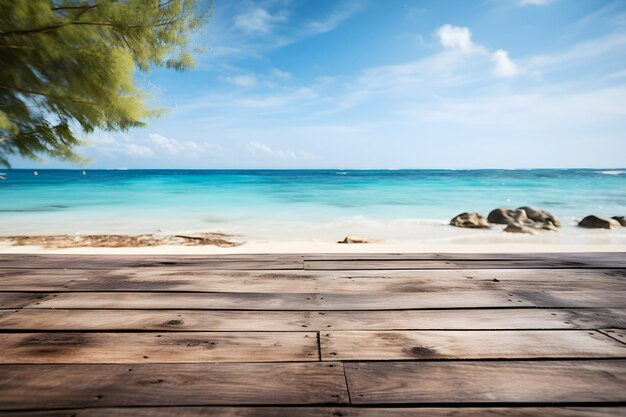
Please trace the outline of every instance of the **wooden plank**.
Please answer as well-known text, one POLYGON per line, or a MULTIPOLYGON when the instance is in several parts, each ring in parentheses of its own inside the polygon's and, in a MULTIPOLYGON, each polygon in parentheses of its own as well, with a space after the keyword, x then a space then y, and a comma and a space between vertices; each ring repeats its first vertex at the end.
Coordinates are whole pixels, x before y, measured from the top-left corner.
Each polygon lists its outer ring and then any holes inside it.
POLYGON ((66 269, 0 269, 0 291, 177 291, 212 292, 287 292, 298 293, 315 292, 319 279, 319 275, 288 271, 236 271, 190 270, 186 268, 150 268, 126 268, 110 270, 66 269))
POLYGON ((356 408, 340 407, 214 407, 157 407, 101 408, 62 410, 8 412, 0 414, 5 417, 160 417, 322 417, 478 417, 536 417, 540 416, 553 417, 620 417, 626 415, 626 407, 521 407, 517 408, 507 407, 499 407, 485 408, 481 407, 463 408, 374 408, 360 407, 356 408))
POLYGON ((579 267, 592 267, 597 266, 601 267, 605 264, 615 263, 623 265, 626 258, 626 253, 622 252, 557 252, 551 253, 544 252, 540 253, 385 253, 371 253, 359 254, 343 253, 321 254, 304 254, 304 262, 313 261, 424 261, 441 260, 454 262, 461 261, 494 261, 498 262, 505 261, 543 262, 556 260, 568 262, 579 267))
MULTIPOLYGON (((618 341, 626 346, 626 330, 624 328, 620 329, 601 329, 600 331, 610 337, 617 341, 618 341)), ((621 327, 626 327, 625 325, 621 327)))
MULTIPOLYGON (((156 292, 147 293, 131 292, 97 292, 48 293, 41 299, 27 306, 29 308, 86 308, 109 309, 214 309, 261 310, 381 310, 449 308, 498 307, 519 307, 536 305, 516 296, 496 291, 458 291, 441 293, 401 293, 379 294, 290 294, 242 293, 178 293, 156 292)), ((620 297, 616 292, 602 292, 607 299, 620 297)), ((576 304, 586 306, 586 297, 582 301, 571 295, 576 304)), ((567 300, 559 299, 559 304, 567 304, 567 300)), ((626 304, 626 297, 619 300, 621 304, 626 304)), ((596 295, 596 302, 600 295, 596 295)))
POLYGON ((304 261, 316 261, 351 260, 355 261, 364 260, 460 260, 473 259, 488 260, 500 260, 504 259, 529 260, 546 259, 546 253, 315 253, 313 254, 303 254, 304 261))
POLYGON ((352 405, 378 404, 487 403, 593 403, 626 401, 626 360, 597 360, 593 361, 500 361, 478 362, 448 361, 418 362, 383 362, 351 363, 344 364, 352 405))
POLYGON ((302 269, 303 264, 314 269, 335 269, 342 263, 341 269, 387 269, 454 268, 462 267, 477 268, 484 264, 484 268, 533 268, 535 264, 539 268, 574 268, 582 267, 593 268, 626 268, 626 253, 546 253, 544 254, 435 254, 337 255, 333 257, 326 255, 275 254, 267 255, 202 255, 190 256, 142 255, 66 255, 6 254, 0 255, 0 268, 68 268, 109 269, 127 267, 172 267, 181 266, 200 269, 273 269, 302 269))
POLYGON ((304 270, 380 270, 409 269, 459 269, 459 265, 449 261, 441 260, 389 260, 382 259, 378 260, 330 260, 326 261, 322 260, 318 261, 313 260, 309 261, 304 261, 304 270))
POLYGON ((304 261, 327 260, 447 260, 451 261, 460 260, 542 260, 559 258, 574 259, 580 259, 581 261, 600 260, 604 261, 618 259, 623 259, 625 252, 536 252, 514 253, 469 253, 464 253, 325 253, 303 254, 304 261))
POLYGON ((597 331, 582 331, 578 330, 558 331, 543 330, 541 331, 395 331, 375 332, 369 331, 321 332, 320 339, 322 360, 358 361, 363 360, 417 360, 440 359, 521 359, 558 358, 626 358, 626 346, 597 331))
POLYGON ((41 294, 26 293, 12 292, 6 293, 0 293, 0 308, 5 309, 9 309, 22 308, 22 307, 36 302, 41 299, 42 299, 46 296, 41 294))
MULTIPOLYGON (((304 294, 288 293, 280 294, 258 293, 228 293, 108 292, 41 293, 42 298, 23 306, 23 300, 18 304, 26 308, 164 309, 225 309, 248 310, 382 310, 416 309, 463 308, 490 308, 549 307, 568 308, 596 307, 619 308, 626 307, 626 291, 515 291, 507 292, 491 290, 486 291, 464 291, 409 293, 372 293, 304 294)), ((5 306, 0 298, 0 308, 13 308, 14 301, 5 306)))
POLYGON ((520 290, 626 290, 626 270, 587 270, 583 269, 543 270, 523 269, 449 270, 339 271, 198 271, 181 268, 150 268, 125 268, 112 270, 58 269, 0 269, 0 291, 34 291, 38 292, 61 291, 182 291, 205 292, 266 292, 270 293, 345 292, 421 292, 496 289, 507 291, 520 290))
POLYGON ((84 363, 88 364, 105 363, 191 363, 214 362, 279 362, 314 361, 319 359, 317 339, 317 333, 285 332, 208 333, 204 332, 148 333, 58 333, 4 333, 0 339, 0 364, 27 364, 84 363))
POLYGON ((317 404, 346 404, 348 400, 342 363, 307 362, 300 363, 139 364, 135 365, 0 365, 0 410, 103 407, 110 406, 222 405, 294 405, 317 404))
POLYGON ((367 330, 455 330, 542 329, 589 329, 626 327, 626 309, 581 309, 575 310, 553 309, 496 309, 428 310, 350 311, 267 311, 260 315, 257 311, 232 310, 228 311, 170 310, 102 310, 86 309, 82 310, 64 309, 19 309, 0 311, 0 330, 9 331, 81 331, 85 330, 114 331, 118 330, 131 331, 282 331, 367 330))
POLYGON ((490 268, 506 268, 542 268, 553 269, 557 268, 561 269, 566 268, 594 268, 601 269, 608 268, 617 269, 626 267, 626 259, 622 258, 610 257, 600 260, 591 260, 573 257, 556 257, 553 259, 539 260, 535 261, 517 260, 503 260, 499 261, 485 260, 456 260, 452 262, 459 267, 471 269, 480 269, 481 267, 490 268))
POLYGON ((304 261, 304 270, 391 270, 398 269, 402 270, 417 269, 514 269, 518 268, 529 269, 562 269, 585 268, 608 268, 617 269, 626 267, 626 260, 616 259, 610 259, 605 262, 593 261, 582 261, 554 258, 556 259, 520 260, 456 260, 452 261, 444 260, 333 260, 326 261, 322 260, 318 261, 312 260, 304 261))
POLYGON ((593 290, 571 291, 565 290, 557 291, 553 290, 543 291, 529 291, 518 290, 509 292, 510 296, 520 299, 537 307, 626 307, 626 291, 613 291, 593 290))
POLYGON ((244 270, 253 269, 257 270, 272 269, 280 270, 285 269, 303 269, 303 256, 296 254, 240 255, 227 256, 203 255, 189 256, 177 255, 173 256, 161 255, 68 255, 62 254, 48 255, 26 254, 0 254, 0 267, 4 268, 27 269, 108 269, 153 267, 172 268, 182 267, 191 270, 229 269, 238 270, 244 270))

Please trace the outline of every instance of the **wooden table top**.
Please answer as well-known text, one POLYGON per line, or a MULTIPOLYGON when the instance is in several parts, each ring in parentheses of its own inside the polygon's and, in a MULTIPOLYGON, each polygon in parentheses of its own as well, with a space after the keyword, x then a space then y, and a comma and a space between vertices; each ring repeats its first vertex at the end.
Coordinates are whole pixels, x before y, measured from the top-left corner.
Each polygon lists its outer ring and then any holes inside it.
POLYGON ((537 253, 531 254, 360 254, 178 256, 60 255, 0 254, 0 416, 81 417, 120 416, 175 416, 282 417, 393 416, 624 416, 626 406, 626 253, 537 253))

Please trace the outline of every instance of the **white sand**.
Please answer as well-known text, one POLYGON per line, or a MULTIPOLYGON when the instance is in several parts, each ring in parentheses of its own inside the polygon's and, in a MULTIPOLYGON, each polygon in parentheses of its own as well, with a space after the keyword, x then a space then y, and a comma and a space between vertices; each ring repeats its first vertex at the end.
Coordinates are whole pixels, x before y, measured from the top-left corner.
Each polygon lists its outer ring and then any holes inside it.
POLYGON ((231 248, 222 248, 214 246, 165 246, 125 248, 92 248, 88 247, 61 249, 47 249, 35 246, 10 246, 6 242, 0 243, 0 253, 79 254, 164 254, 179 255, 220 254, 262 254, 285 253, 522 253, 563 252, 626 252, 626 245, 620 244, 567 244, 533 243, 526 241, 522 243, 488 243, 484 244, 470 243, 463 244, 459 243, 434 244, 414 242, 392 242, 365 244, 341 244, 329 242, 294 241, 282 242, 252 241, 239 246, 231 248))

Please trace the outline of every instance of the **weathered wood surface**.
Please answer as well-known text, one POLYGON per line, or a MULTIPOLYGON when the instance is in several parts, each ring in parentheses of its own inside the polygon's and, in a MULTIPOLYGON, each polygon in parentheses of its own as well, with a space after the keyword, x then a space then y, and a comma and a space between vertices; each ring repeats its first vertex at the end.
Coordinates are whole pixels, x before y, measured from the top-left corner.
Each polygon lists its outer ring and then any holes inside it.
POLYGON ((550 270, 540 269, 433 270, 357 271, 212 271, 208 272, 192 270, 150 267, 146 268, 126 268, 109 270, 69 269, 0 269, 0 291, 26 291, 41 292, 64 291, 161 291, 166 290, 176 292, 250 292, 291 293, 324 292, 328 293, 353 292, 419 292, 491 290, 515 291, 526 290, 534 291, 541 290, 623 290, 626 279, 626 270, 620 269, 595 270, 577 269, 550 270))
POLYGON ((478 403, 581 403, 604 402, 617 403, 626 401, 626 360, 598 361, 519 361, 460 362, 456 361, 414 362, 382 362, 346 363, 345 368, 352 405, 381 404, 478 403))
POLYGON ((178 267, 190 270, 202 270, 209 271, 213 269, 254 270, 275 269, 279 270, 286 269, 303 269, 303 255, 281 255, 277 254, 267 255, 195 256, 127 255, 122 256, 116 255, 46 255, 12 254, 8 256, 0 256, 0 268, 30 269, 46 269, 50 268, 69 269, 103 269, 161 267, 174 268, 178 267))
POLYGON ((442 359, 530 359, 563 358, 626 358, 626 346, 597 331, 547 331, 475 331, 392 331, 376 332, 354 331, 321 333, 321 354, 322 360, 356 361, 361 360, 419 360, 442 359))
POLYGON ((351 257, 304 258, 304 270, 311 270, 390 269, 450 269, 461 268, 470 269, 493 268, 535 268, 540 269, 583 268, 626 268, 626 256, 622 253, 604 253, 602 254, 552 254, 511 256, 507 255, 492 255, 474 256, 466 254, 449 254, 436 256, 432 259, 408 256, 372 257, 365 256, 351 257))
POLYGON ((479 262, 490 261, 500 262, 505 261, 525 261, 530 269, 533 262, 557 261, 561 263, 571 263, 577 266, 586 265, 603 268, 613 262, 623 262, 626 255, 622 252, 537 252, 535 253, 383 253, 379 254, 371 253, 362 254, 338 253, 304 255, 303 262, 316 261, 424 261, 441 260, 454 262, 461 261, 479 262))
POLYGON ((242 404, 267 405, 348 404, 348 397, 342 363, 311 363, 232 363, 210 364, 143 364, 121 365, 0 365, 0 410, 25 409, 79 408, 88 407, 157 405, 225 405, 242 404))
POLYGON ((4 309, 8 309, 21 308, 27 305, 37 302, 37 300, 44 298, 44 295, 37 294, 31 293, 7 292, 9 293, 0 293, 0 308, 4 309))
POLYGON ((91 292, 39 293, 39 298, 25 295, 21 298, 15 295, 6 300, 0 299, 0 308, 60 308, 71 309, 75 308, 120 309, 178 309, 182 307, 189 309, 275 310, 379 310, 457 308, 509 308, 522 307, 563 308, 621 308, 626 307, 626 291, 604 291, 600 290, 568 291, 508 291, 483 290, 479 291, 424 292, 412 293, 312 293, 307 294, 291 293, 209 293, 131 292, 91 292))
POLYGON ((403 260, 447 260, 451 261, 460 260, 482 260, 480 261, 491 260, 497 261, 506 260, 516 260, 531 261, 553 259, 581 262, 599 261, 604 262, 616 259, 623 259, 625 253, 621 252, 528 252, 526 253, 329 253, 307 254, 302 255, 305 261, 330 260, 380 260, 384 261, 403 260))
POLYGON ((620 342, 626 346, 626 326, 621 326, 624 328, 620 329, 604 329, 600 330, 602 333, 620 342))
MULTIPOLYGON (((24 305, 21 299, 19 305, 25 308, 69 308, 148 309, 177 309, 183 306, 188 309, 287 310, 369 310, 495 307, 568 306, 597 307, 599 299, 607 300, 601 306, 619 307, 626 306, 626 293, 623 298, 619 292, 605 292, 589 294, 574 292, 549 298, 549 294, 543 295, 539 302, 530 302, 518 297, 501 292, 487 291, 457 291, 440 293, 433 297, 432 293, 347 294, 343 293, 332 294, 264 293, 186 293, 152 292, 147 293, 133 292, 93 292, 41 293, 41 298, 33 300, 30 304, 24 305)), ((15 304, 11 300, 9 306, 0 305, 1 308, 11 308, 15 304)), ((526 294, 527 299, 535 293, 526 294)))
POLYGON ((626 261, 618 259, 613 259, 604 264, 599 262, 591 261, 580 262, 563 260, 547 260, 530 261, 516 260, 456 260, 452 261, 438 260, 401 260, 385 261, 375 260, 353 261, 349 260, 343 261, 304 261, 304 270, 356 270, 360 269, 385 270, 438 269, 497 269, 510 268, 557 269, 586 268, 613 269, 626 267, 626 261))
POLYGON ((221 415, 235 417, 330 416, 617 416, 626 412, 626 359, 626 257, 624 253, 588 254, 370 254, 158 256, 0 255, 0 416, 180 416, 221 415))
POLYGON ((14 254, 0 258, 0 268, 23 268, 27 269, 58 268, 73 269, 77 268, 96 269, 159 267, 179 267, 208 270, 215 269, 250 270, 285 269, 449 269, 466 268, 470 269, 491 268, 626 268, 626 256, 622 253, 602 253, 584 254, 560 253, 514 255, 508 254, 480 254, 368 255, 341 255, 337 256, 323 255, 310 256, 295 254, 193 256, 133 255, 120 256, 116 255, 46 255, 14 254))
POLYGON ((522 407, 514 408, 510 407, 434 408, 427 407, 419 408, 374 408, 360 407, 356 408, 338 407, 225 407, 210 406, 199 407, 144 407, 122 408, 100 408, 61 410, 8 412, 0 414, 5 417, 544 417, 621 417, 626 415, 626 407, 552 407, 548 408, 534 407, 522 407))
POLYGON ((260 315, 258 311, 226 310, 127 310, 17 309, 0 311, 0 328, 9 331, 163 331, 313 331, 336 330, 481 330, 534 329, 599 329, 619 327, 626 327, 626 309, 474 309, 438 310, 342 311, 265 311, 260 315))
POLYGON ((201 332, 152 333, 105 333, 55 332, 53 333, 4 333, 0 338, 0 364, 75 363, 79 364, 116 363, 191 363, 214 362, 282 362, 319 361, 317 333, 280 332, 211 333, 201 332))

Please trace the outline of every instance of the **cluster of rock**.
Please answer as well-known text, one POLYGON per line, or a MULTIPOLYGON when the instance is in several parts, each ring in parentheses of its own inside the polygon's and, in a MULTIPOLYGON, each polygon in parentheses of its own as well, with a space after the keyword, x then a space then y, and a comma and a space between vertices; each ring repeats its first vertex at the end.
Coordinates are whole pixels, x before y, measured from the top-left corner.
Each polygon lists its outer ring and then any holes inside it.
POLYGON ((547 211, 532 207, 521 207, 516 209, 504 208, 499 208, 491 211, 486 218, 478 213, 464 213, 460 214, 451 220, 450 224, 457 227, 476 228, 489 228, 494 224, 505 225, 504 231, 512 233, 524 233, 533 234, 537 230, 547 230, 556 231, 561 225, 561 221, 551 213, 547 211))
MULTIPOLYGON (((469 228, 489 228, 493 225, 505 225, 504 232, 533 234, 538 230, 557 231, 562 225, 560 220, 550 212, 533 207, 526 206, 515 209, 505 208, 499 208, 491 211, 486 218, 478 213, 474 212, 470 212, 462 213, 456 216, 451 220, 450 225, 458 227, 469 228)), ((612 218, 608 218, 591 215, 586 217, 577 224, 581 227, 590 228, 598 228, 611 229, 619 227, 626 226, 626 220, 624 216, 617 216, 612 218)))

